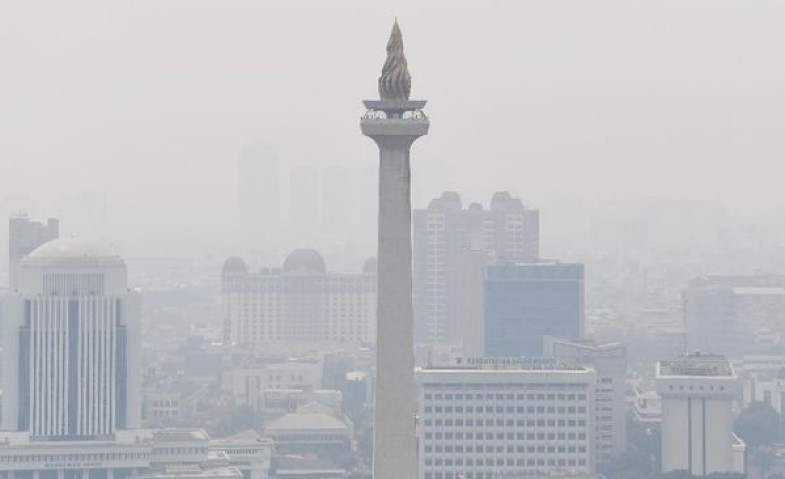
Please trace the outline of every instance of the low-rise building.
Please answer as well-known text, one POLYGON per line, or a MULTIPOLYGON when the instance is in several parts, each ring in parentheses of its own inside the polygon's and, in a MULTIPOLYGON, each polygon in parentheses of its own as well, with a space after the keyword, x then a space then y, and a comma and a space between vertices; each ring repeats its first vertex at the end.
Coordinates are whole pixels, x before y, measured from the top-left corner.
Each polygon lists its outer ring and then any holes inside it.
POLYGON ((419 395, 419 409, 418 438, 420 479, 442 479, 460 477, 467 479, 491 479, 503 476, 559 475, 592 475, 595 470, 594 439, 594 402, 596 375, 594 370, 580 366, 565 366, 553 360, 527 360, 520 358, 485 358, 459 362, 452 366, 418 369, 419 395))
POLYGON ((170 476, 185 479, 206 479, 212 477, 230 479, 236 475, 227 469, 238 470, 237 477, 247 479, 268 479, 272 444, 261 439, 256 442, 244 441, 245 447, 254 451, 244 454, 233 454, 228 451, 224 460, 217 465, 211 457, 210 450, 227 450, 226 445, 237 441, 230 438, 214 442, 203 429, 119 430, 112 439, 86 441, 80 440, 42 441, 31 440, 30 435, 24 432, 0 432, 0 477, 8 479, 119 479, 142 476, 147 477, 170 476))

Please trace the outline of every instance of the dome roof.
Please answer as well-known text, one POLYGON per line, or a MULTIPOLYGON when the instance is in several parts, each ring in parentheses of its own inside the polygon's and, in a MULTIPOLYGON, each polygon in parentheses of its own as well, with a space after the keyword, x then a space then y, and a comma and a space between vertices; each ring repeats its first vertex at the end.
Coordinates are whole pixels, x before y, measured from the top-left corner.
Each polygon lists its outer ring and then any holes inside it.
POLYGON ((229 257, 224 263, 222 269, 222 275, 245 275, 249 272, 246 264, 241 258, 237 257, 229 257))
POLYGON ((377 273, 378 267, 377 260, 375 257, 371 257, 364 262, 363 269, 363 273, 377 273))
POLYGON ((78 238, 60 238, 45 243, 34 250, 27 256, 26 260, 31 262, 48 261, 46 262, 57 261, 81 261, 94 262, 99 261, 120 262, 122 261, 119 255, 105 244, 94 243, 78 238))
POLYGON ((516 198, 512 198, 509 192, 504 191, 495 192, 491 201, 491 210, 498 211, 518 211, 524 209, 521 200, 516 198))
POLYGON ((322 257, 317 251, 310 249, 302 249, 298 250, 295 250, 288 255, 283 265, 283 270, 286 272, 296 272, 300 273, 309 272, 318 272, 322 273, 326 272, 326 266, 322 257))
POLYGON ((428 209, 456 210, 462 210, 462 201, 460 195, 454 191, 446 191, 438 198, 431 200, 428 209))

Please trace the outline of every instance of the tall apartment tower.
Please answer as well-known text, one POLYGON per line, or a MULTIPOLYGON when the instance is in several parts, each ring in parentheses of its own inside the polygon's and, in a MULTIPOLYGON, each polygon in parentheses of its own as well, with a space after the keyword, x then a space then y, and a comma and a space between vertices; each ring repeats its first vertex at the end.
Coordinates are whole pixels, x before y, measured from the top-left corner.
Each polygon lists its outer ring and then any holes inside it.
POLYGON ((732 365, 724 356, 695 353, 681 356, 677 358, 658 362, 656 370, 656 391, 662 399, 662 426, 661 433, 662 455, 662 472, 682 470, 697 476, 706 476, 713 473, 734 472, 744 473, 744 445, 733 433, 733 418, 732 403, 737 396, 738 378, 732 365))
POLYGON ((428 133, 429 121, 422 111, 427 101, 410 101, 411 80, 403 50, 402 35, 396 20, 387 45, 387 57, 378 82, 380 100, 363 101, 368 110, 361 120, 361 132, 374 140, 380 151, 379 172, 378 266, 378 299, 377 346, 373 473, 374 479, 415 478, 417 473, 415 428, 416 396, 414 372, 414 326, 412 288, 412 244, 410 147, 416 139, 428 133))
POLYGON ((544 351, 545 356, 554 358, 563 363, 593 368, 597 374, 597 382, 595 386, 595 454, 597 464, 606 464, 626 452, 626 366, 626 347, 618 342, 599 342, 587 339, 581 340, 557 338, 549 336, 545 338, 544 351))
MULTIPOLYGON (((476 259, 463 253, 469 251, 478 251, 490 256, 490 260, 502 260, 516 262, 536 262, 539 258, 539 211, 524 206, 520 199, 512 198, 508 192, 498 192, 494 194, 488 211, 478 203, 473 203, 464 210, 461 198, 457 192, 444 192, 441 197, 431 201, 428 208, 414 211, 414 246, 416 337, 418 343, 459 345, 465 342, 465 336, 469 334, 462 326, 461 313, 464 309, 462 285, 473 279, 462 277, 470 271, 462 262, 476 259)), ((483 319, 477 316, 476 320, 480 325, 483 319)))
POLYGON ((46 243, 29 254, 19 265, 17 290, 3 299, 4 342, 2 426, 4 430, 25 432, 35 440, 104 440, 112 438, 118 430, 140 427, 141 400, 140 387, 140 319, 138 294, 128 290, 126 267, 121 258, 109 250, 76 240, 60 239, 46 243))
POLYGON ((280 220, 279 162, 275 150, 257 143, 246 147, 242 152, 237 161, 238 201, 238 208, 243 229, 255 243, 262 239, 270 239, 270 234, 279 230, 280 220))
POLYGON ((17 270, 20 260, 39 246, 46 242, 56 239, 59 235, 59 220, 51 218, 45 223, 31 221, 26 215, 20 215, 9 219, 9 284, 12 289, 16 287, 17 281, 17 270))
POLYGON ((584 333, 584 264, 551 262, 529 263, 502 263, 492 264, 486 269, 485 291, 485 356, 541 356, 543 351, 543 341, 546 336, 582 338, 584 333))

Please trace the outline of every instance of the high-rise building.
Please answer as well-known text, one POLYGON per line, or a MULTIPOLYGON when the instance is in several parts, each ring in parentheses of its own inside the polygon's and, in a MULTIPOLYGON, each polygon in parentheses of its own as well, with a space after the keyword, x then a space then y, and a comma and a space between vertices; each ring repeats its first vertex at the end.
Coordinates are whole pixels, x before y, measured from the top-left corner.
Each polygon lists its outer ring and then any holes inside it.
POLYGON ((279 164, 277 156, 273 149, 260 144, 255 144, 245 147, 237 161, 238 201, 239 218, 244 230, 252 240, 270 239, 271 234, 279 230, 280 224, 280 217, 279 164))
POLYGON ((713 473, 734 472, 744 473, 744 444, 733 434, 733 417, 732 404, 738 393, 738 378, 732 365, 724 356, 696 353, 658 362, 656 370, 656 390, 661 398, 662 416, 661 436, 662 458, 662 472, 682 470, 697 476, 706 476, 713 473))
POLYGON ((419 393, 419 413, 418 434, 420 479, 454 478, 491 479, 502 477, 533 477, 556 475, 586 477, 594 473, 594 390, 597 375, 589 368, 563 365, 549 360, 522 361, 511 358, 481 358, 448 367, 429 367, 418 371, 419 393))
POLYGON ((415 420, 416 414, 414 370, 414 319, 412 295, 412 235, 410 147, 416 139, 428 133, 429 121, 423 112, 426 101, 409 100, 411 81, 404 52, 401 32, 396 20, 387 45, 387 57, 378 82, 379 100, 367 100, 363 102, 367 110, 360 123, 362 133, 374 140, 379 150, 378 288, 376 387, 374 415, 373 464, 373 479, 412 478, 416 476, 415 420))
POLYGON ((458 300, 460 307, 458 313, 459 325, 460 351, 464 357, 484 357, 484 286, 485 270, 492 260, 492 254, 479 250, 465 250, 460 253, 459 258, 458 279, 458 300))
POLYGON ((627 413, 626 396, 626 347, 618 342, 598 342, 594 340, 576 340, 557 338, 549 336, 545 338, 544 351, 546 357, 552 357, 566 364, 580 365, 594 369, 598 375, 595 390, 595 451, 597 464, 607 463, 623 454, 626 450, 627 435, 626 430, 627 413))
POLYGON ((37 440, 111 439, 118 430, 140 427, 140 324, 138 295, 128 289, 125 263, 116 254, 103 248, 76 240, 60 239, 40 246, 19 263, 17 290, 3 300, 4 356, 2 428, 8 431, 20 431, 37 440))
POLYGON ((485 356, 542 356, 544 336, 582 338, 584 331, 584 268, 582 264, 574 263, 543 262, 539 263, 499 263, 491 265, 486 269, 485 289, 485 356))
POLYGON ((328 273, 323 258, 315 250, 296 250, 287 256, 282 269, 263 269, 256 273, 250 273, 245 263, 240 258, 231 258, 225 261, 222 272, 222 289, 226 340, 230 343, 260 348, 276 344, 324 345, 333 344, 371 344, 375 341, 376 321, 376 261, 371 259, 366 262, 361 273, 328 273))
POLYGON ((751 275, 749 276, 714 276, 695 279, 684 293, 684 303, 688 346, 692 349, 717 352, 736 357, 757 348, 759 338, 766 340, 770 336, 782 335, 785 331, 785 276, 777 275, 751 275))
POLYGON ((321 177, 321 224, 320 229, 330 240, 354 241, 353 230, 355 223, 354 204, 355 206, 354 183, 350 169, 338 166, 332 166, 324 171, 321 177))
POLYGON ((290 174, 288 231, 292 240, 300 242, 312 242, 315 238, 315 233, 318 229, 320 215, 319 206, 319 175, 312 166, 302 165, 293 169, 290 174))
POLYGON ((463 309, 461 284, 473 280, 462 277, 469 273, 462 264, 465 251, 482 251, 495 259, 516 262, 536 262, 539 257, 539 211, 524 206, 520 199, 513 199, 507 191, 494 193, 489 210, 485 210, 479 203, 473 203, 465 210, 457 192, 445 192, 441 197, 431 201, 428 208, 414 211, 414 242, 416 334, 418 342, 434 344, 461 344, 464 334, 459 317, 463 309))
POLYGON ((21 215, 9 219, 9 283, 11 288, 15 288, 16 284, 17 270, 20 260, 39 246, 46 242, 56 239, 59 235, 59 223, 57 219, 49 218, 45 224, 39 222, 31 221, 27 216, 21 215))

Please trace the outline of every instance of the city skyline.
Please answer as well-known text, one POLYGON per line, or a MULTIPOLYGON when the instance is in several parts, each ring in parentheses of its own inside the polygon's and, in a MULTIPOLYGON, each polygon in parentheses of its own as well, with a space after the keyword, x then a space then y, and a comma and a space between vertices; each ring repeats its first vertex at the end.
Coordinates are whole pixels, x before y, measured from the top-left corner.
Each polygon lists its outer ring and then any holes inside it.
POLYGON ((348 0, 333 3, 184 0, 116 5, 87 0, 88 5, 9 8, 13 20, 0 17, 0 56, 10 68, 0 80, 0 100, 12 117, 0 120, 0 248, 9 247, 0 261, 0 479, 715 479, 779 479, 785 475, 785 207, 781 194, 785 63, 773 62, 785 41, 785 5, 733 3, 632 4, 615 1, 516 4, 405 0, 391 7, 348 0))
MULTIPOLYGON (((267 6, 239 0, 235 11, 205 3, 172 0, 157 7, 116 8, 91 1, 93 9, 51 5, 52 16, 34 21, 36 13, 26 4, 12 5, 0 25, 17 43, 0 43, 0 56, 9 60, 4 90, 17 92, 2 99, 10 114, 0 117, 4 138, 0 154, 0 198, 11 214, 37 201, 31 216, 60 216, 61 196, 94 192, 104 195, 115 237, 135 257, 141 249, 173 250, 141 233, 153 229, 175 239, 196 238, 190 247, 202 254, 227 238, 214 232, 224 226, 222 214, 236 203, 234 162, 247 145, 260 141, 278 150, 283 174, 303 164, 321 168, 330 162, 353 170, 370 167, 364 159, 373 151, 361 141, 337 142, 355 115, 350 102, 374 80, 361 66, 382 61, 369 39, 397 15, 411 23, 413 40, 423 46, 414 55, 423 81, 414 87, 434 92, 433 114, 442 119, 444 135, 423 144, 423 171, 413 184, 414 206, 421 207, 445 190, 456 190, 476 201, 501 189, 551 212, 561 195, 574 195, 572 203, 582 203, 599 195, 611 200, 633 198, 702 199, 723 205, 734 224, 763 223, 785 237, 774 180, 782 174, 779 145, 769 140, 780 124, 773 113, 784 100, 777 87, 783 75, 772 30, 783 13, 779 4, 751 6, 732 16, 734 2, 650 7, 655 15, 609 1, 591 7, 572 2, 574 17, 544 4, 471 7, 435 2, 431 7, 404 1, 396 11, 349 2, 336 5, 309 4, 318 15, 299 19, 299 9, 276 3, 267 6), (320 38, 330 38, 331 49, 354 61, 339 63, 345 73, 326 75, 315 89, 310 80, 318 71, 333 71, 321 53, 327 44, 320 38), (477 65, 471 81, 456 73, 462 51, 477 65), (307 126, 319 136, 314 142, 298 142, 299 129, 307 126), (318 126, 315 104, 336 121, 318 126), (477 26, 482 42, 460 33, 468 24, 477 26), (69 29, 88 21, 91 12, 103 20, 87 29, 69 29), (744 164, 752 162, 762 174, 747 176, 744 164), (426 38, 437 29, 452 43, 426 38), (509 125, 520 125, 527 134, 522 142, 509 125), (51 171, 61 182, 39 177, 35 171, 51 171), (145 42, 133 42, 134 31, 148 31, 145 42), (179 23, 177 41, 168 35, 171 22, 179 23), (208 40, 200 35, 213 30, 228 33, 208 40), (127 75, 126 64, 145 74, 127 75), (26 64, 24 55, 38 53, 36 60, 26 64), (280 64, 272 75, 262 65, 280 64), (756 52, 749 55, 721 55, 725 52, 756 52), (551 21, 563 26, 554 31, 546 27, 551 21), (100 133, 95 141, 88 141, 90 131, 100 133), (608 171, 625 181, 609 181, 608 171), (179 56, 180 62, 171 65, 166 59, 179 56), (484 54, 493 51, 503 62, 484 54), (704 51, 701 63, 691 60, 704 51)), ((544 228, 567 241, 570 219, 554 213, 544 228)))

